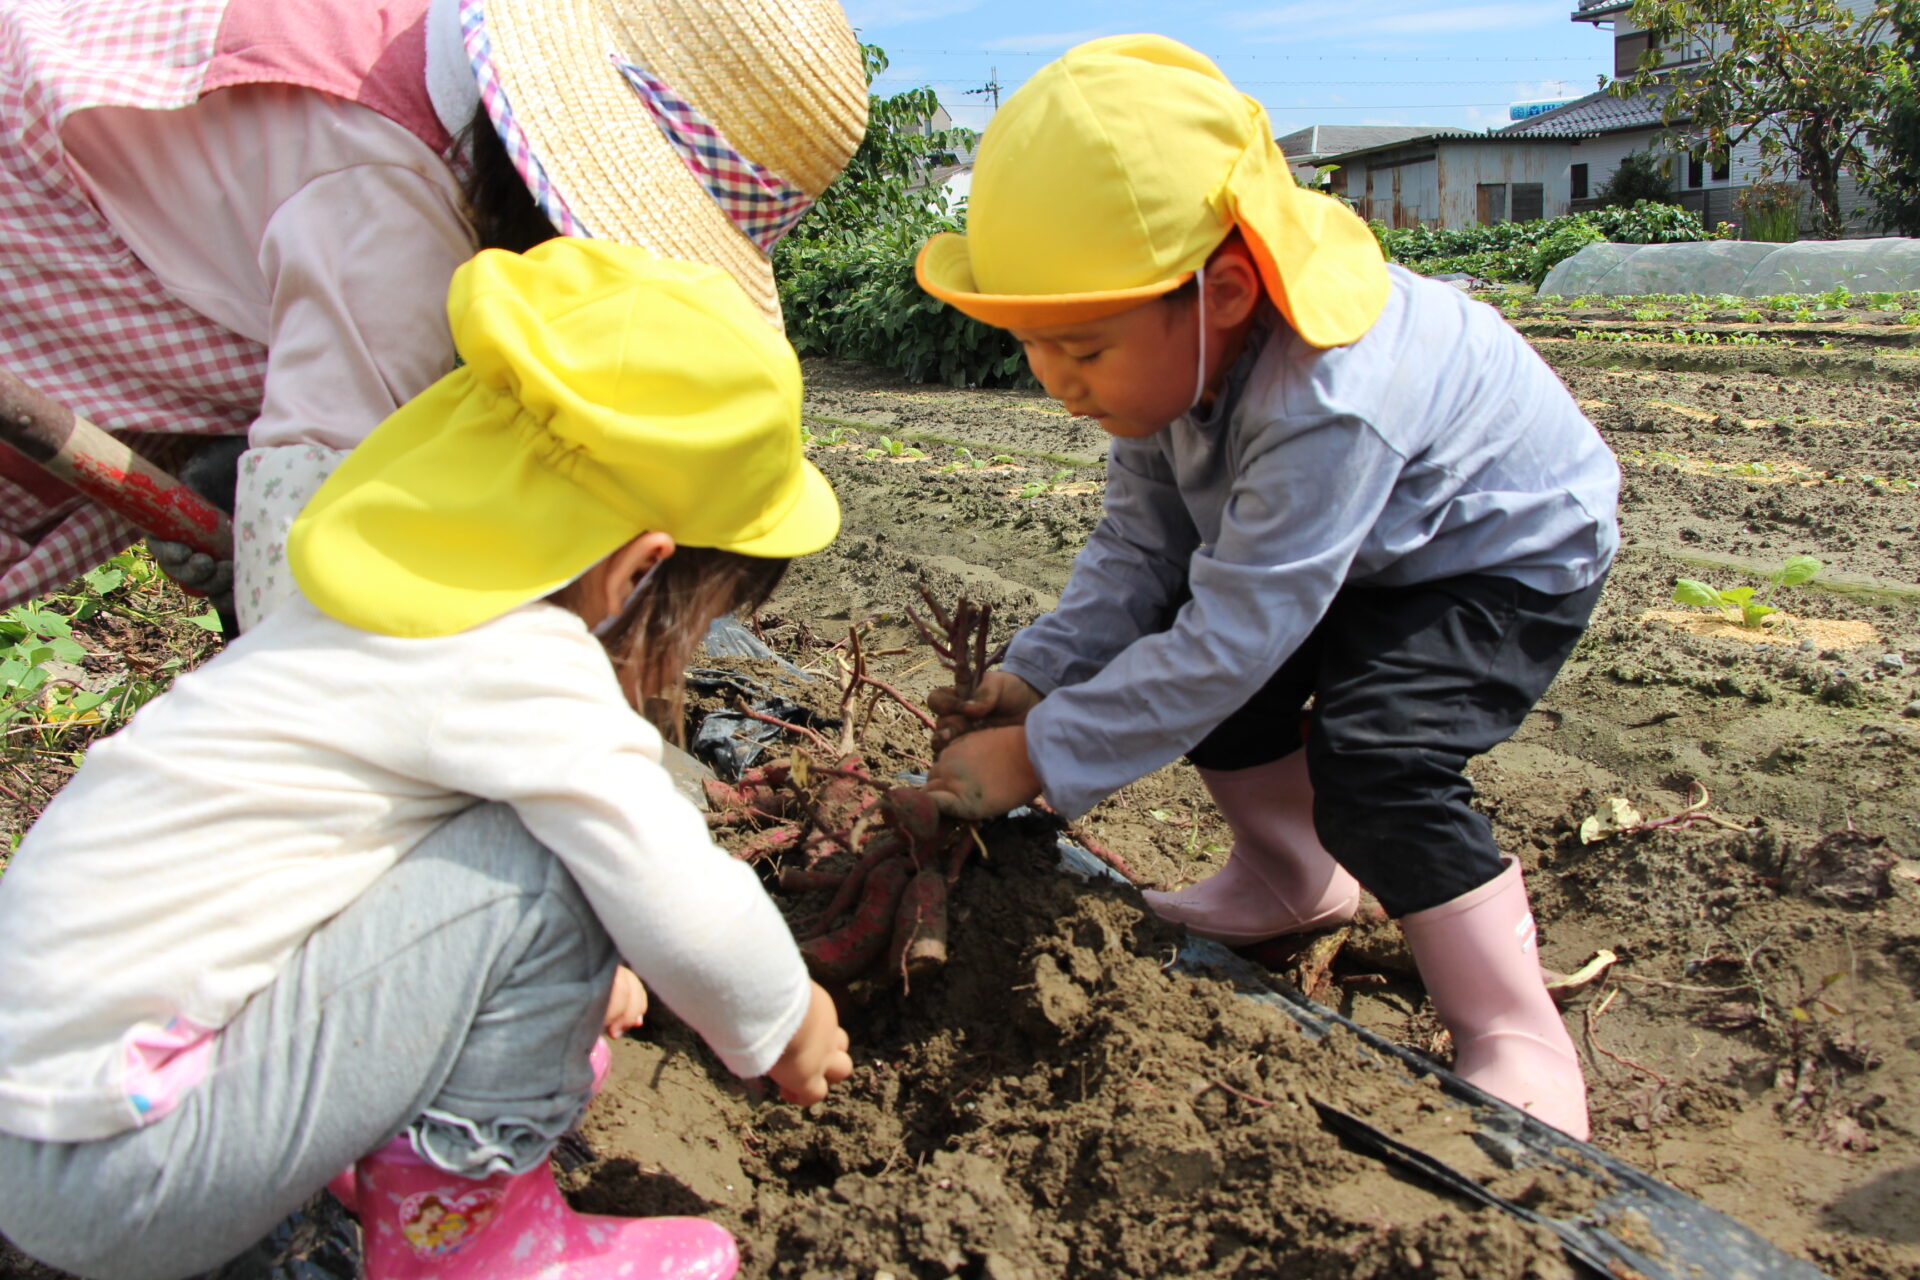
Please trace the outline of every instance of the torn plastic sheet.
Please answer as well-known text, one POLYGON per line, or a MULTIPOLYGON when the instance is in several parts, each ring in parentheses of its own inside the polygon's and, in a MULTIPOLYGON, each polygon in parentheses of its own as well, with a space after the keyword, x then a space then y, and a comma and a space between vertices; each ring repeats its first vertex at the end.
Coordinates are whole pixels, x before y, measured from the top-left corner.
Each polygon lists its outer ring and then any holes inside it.
MULTIPOLYGON (((1569 1256, 1602 1276, 1639 1280, 1823 1280, 1825 1273, 1775 1247, 1749 1228, 1587 1142, 1579 1141, 1480 1089, 1436 1063, 1311 1000, 1264 969, 1221 945, 1189 936, 1176 956, 1175 971, 1227 979, 1241 995, 1279 1009, 1316 1042, 1339 1027, 1359 1042, 1358 1052, 1375 1054, 1399 1066, 1410 1079, 1433 1076, 1447 1105, 1463 1108, 1474 1117, 1473 1141, 1505 1168, 1547 1168, 1599 1189, 1591 1208, 1576 1217, 1554 1218, 1498 1196, 1458 1169, 1373 1127, 1363 1119, 1315 1100, 1324 1123, 1362 1150, 1449 1190, 1552 1230, 1569 1256), (1653 1241, 1644 1249, 1631 1241, 1653 1241)), ((1062 835, 1056 841, 1063 869, 1082 877, 1126 883, 1097 858, 1062 835)))

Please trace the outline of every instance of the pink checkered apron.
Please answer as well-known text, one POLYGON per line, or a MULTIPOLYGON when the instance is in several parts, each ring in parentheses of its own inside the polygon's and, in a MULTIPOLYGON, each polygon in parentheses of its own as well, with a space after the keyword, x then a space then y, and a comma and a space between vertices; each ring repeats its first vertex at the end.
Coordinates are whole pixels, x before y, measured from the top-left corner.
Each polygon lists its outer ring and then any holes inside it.
MULTIPOLYGON (((177 109, 216 89, 249 83, 288 83, 316 89, 378 109, 440 151, 449 143, 426 97, 424 82, 424 0, 6 0, 0 7, 0 365, 166 464, 177 462, 192 436, 243 433, 259 412, 266 348, 224 329, 168 295, 95 210, 65 164, 57 134, 68 115, 93 106, 177 109)), ((63 487, 0 456, 0 608, 55 589, 133 540, 133 527, 63 487)))

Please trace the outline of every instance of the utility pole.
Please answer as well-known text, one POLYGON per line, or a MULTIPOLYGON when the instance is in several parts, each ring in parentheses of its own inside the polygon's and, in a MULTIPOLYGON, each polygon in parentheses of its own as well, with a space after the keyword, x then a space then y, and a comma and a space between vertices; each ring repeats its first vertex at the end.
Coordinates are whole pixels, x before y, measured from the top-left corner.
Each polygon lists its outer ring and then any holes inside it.
POLYGON ((982 87, 965 91, 965 95, 972 96, 989 95, 992 109, 997 112, 1000 96, 1001 86, 997 79, 997 67, 991 67, 989 81, 982 87))

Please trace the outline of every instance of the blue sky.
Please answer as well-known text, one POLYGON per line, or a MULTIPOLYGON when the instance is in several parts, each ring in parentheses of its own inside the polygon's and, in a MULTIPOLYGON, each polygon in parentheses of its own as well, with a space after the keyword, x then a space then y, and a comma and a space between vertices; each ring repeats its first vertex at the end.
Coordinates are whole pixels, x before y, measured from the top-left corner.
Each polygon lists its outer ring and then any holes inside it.
POLYGON ((989 117, 988 95, 966 93, 997 79, 1003 99, 1048 60, 1082 40, 1134 30, 1173 36, 1211 56, 1237 85, 1266 104, 1278 136, 1314 124, 1401 124, 1483 129, 1509 122, 1509 103, 1589 93, 1612 64, 1611 33, 1570 19, 1577 0, 1515 0, 1481 3, 1458 0, 1307 0, 1265 5, 1231 0, 1044 0, 842 0, 862 39, 885 48, 892 63, 874 87, 880 95, 931 84, 959 123, 981 128, 989 117))

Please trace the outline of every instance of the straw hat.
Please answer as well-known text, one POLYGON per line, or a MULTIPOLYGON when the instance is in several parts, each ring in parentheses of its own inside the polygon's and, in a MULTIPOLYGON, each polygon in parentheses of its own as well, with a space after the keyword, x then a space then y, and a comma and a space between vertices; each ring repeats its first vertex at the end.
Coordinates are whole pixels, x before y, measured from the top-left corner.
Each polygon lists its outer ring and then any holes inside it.
POLYGON ((840 172, 865 135, 867 94, 862 52, 835 0, 484 0, 459 0, 462 36, 488 112, 533 195, 561 232, 641 245, 665 256, 708 262, 730 272, 769 321, 779 324, 780 311, 767 254, 775 241, 840 172))
POLYGON ((925 290, 984 322, 1009 329, 1083 323, 1127 310, 1184 284, 1237 225, 1253 254, 1267 292, 1305 342, 1324 349, 1362 337, 1383 310, 1390 289, 1382 254, 1368 226, 1337 200, 1298 188, 1273 137, 1265 108, 1233 87, 1210 59, 1165 37, 1128 34, 1082 44, 1042 69, 1007 101, 985 132, 974 169, 966 235, 937 235, 923 247, 915 268, 925 290))
POLYGON ((824 477, 805 459, 800 430, 800 374, 793 348, 761 318, 725 271, 606 241, 569 237, 547 241, 523 255, 487 249, 455 271, 447 304, 452 333, 464 363, 389 416, 341 463, 297 518, 288 540, 288 560, 303 594, 323 612, 366 631, 398 636, 451 635, 550 594, 639 533, 657 529, 683 544, 784 559, 819 550, 839 531, 839 507, 824 477))

